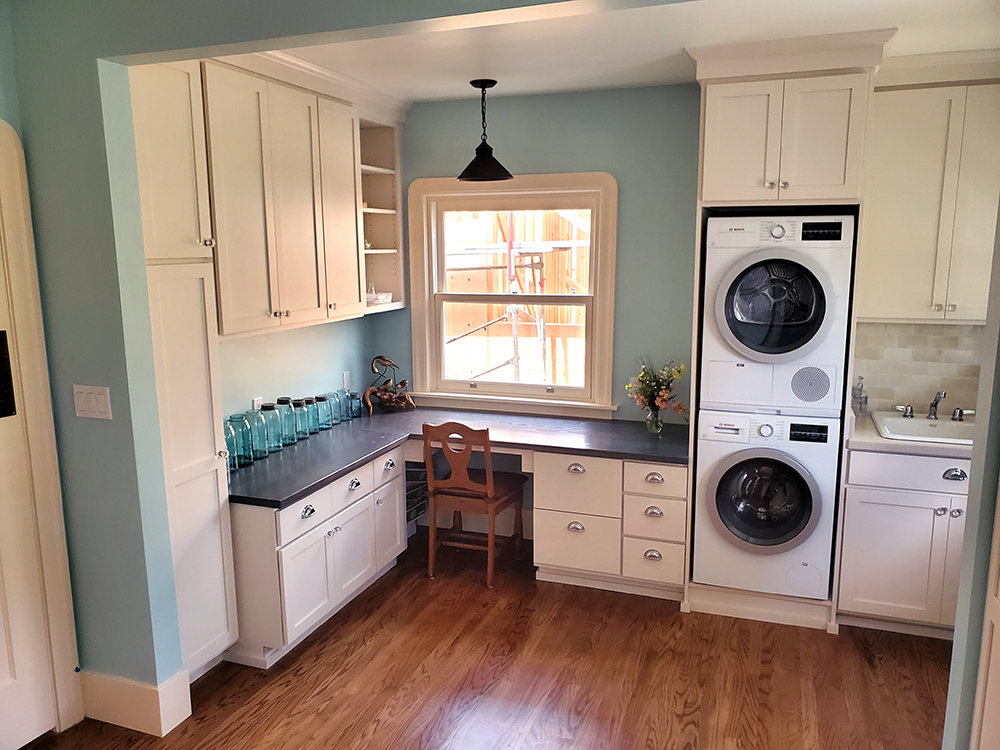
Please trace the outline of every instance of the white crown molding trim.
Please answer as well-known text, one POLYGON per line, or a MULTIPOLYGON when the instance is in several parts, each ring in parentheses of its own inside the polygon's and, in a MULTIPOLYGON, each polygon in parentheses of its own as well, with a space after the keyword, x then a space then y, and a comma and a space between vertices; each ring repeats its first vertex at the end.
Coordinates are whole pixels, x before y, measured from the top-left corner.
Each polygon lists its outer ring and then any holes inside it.
POLYGON ((407 103, 379 91, 366 82, 342 74, 311 62, 285 51, 269 51, 213 58, 258 74, 266 76, 353 104, 357 108, 362 119, 374 120, 384 125, 403 122, 407 103))
POLYGON ((891 57, 885 59, 874 80, 875 86, 881 87, 977 81, 1000 80, 1000 49, 977 50, 891 57))
POLYGON ((81 671, 85 713, 87 717, 160 737, 165 736, 191 714, 190 686, 187 670, 182 670, 158 687, 109 675, 86 671, 81 671))
POLYGON ((777 76, 818 71, 865 70, 875 69, 882 63, 885 46, 899 29, 893 28, 764 41, 686 48, 686 52, 695 60, 697 68, 696 76, 698 81, 759 76, 777 76))

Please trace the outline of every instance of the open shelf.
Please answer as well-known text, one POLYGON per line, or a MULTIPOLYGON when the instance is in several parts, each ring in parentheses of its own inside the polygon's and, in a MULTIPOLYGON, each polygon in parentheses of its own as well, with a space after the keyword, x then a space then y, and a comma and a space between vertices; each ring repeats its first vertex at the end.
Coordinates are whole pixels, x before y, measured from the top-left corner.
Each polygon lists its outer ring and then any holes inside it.
POLYGON ((363 260, 365 267, 366 291, 373 287, 380 293, 392 292, 392 302, 368 305, 365 312, 372 313, 405 308, 403 265, 400 249, 402 244, 399 210, 401 199, 397 169, 398 159, 398 134, 394 127, 363 121, 360 130, 362 207, 360 213, 363 221, 364 243, 371 246, 363 249, 363 260))
POLYGON ((380 208, 367 206, 362 208, 362 213, 372 214, 395 215, 396 211, 394 208, 380 208))
POLYGON ((394 169, 365 164, 361 164, 361 170, 362 174, 394 175, 395 171, 394 169))
POLYGON ((365 248, 364 251, 365 255, 387 255, 396 254, 399 250, 396 248, 376 248, 365 248))

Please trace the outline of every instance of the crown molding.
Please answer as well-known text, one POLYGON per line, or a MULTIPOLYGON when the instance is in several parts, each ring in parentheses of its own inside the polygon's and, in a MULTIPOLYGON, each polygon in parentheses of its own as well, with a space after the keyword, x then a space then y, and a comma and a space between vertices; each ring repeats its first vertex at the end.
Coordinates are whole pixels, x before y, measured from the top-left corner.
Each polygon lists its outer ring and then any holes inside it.
POLYGON ((1000 49, 977 50, 891 57, 885 59, 874 80, 875 87, 886 87, 1000 80, 1000 49))

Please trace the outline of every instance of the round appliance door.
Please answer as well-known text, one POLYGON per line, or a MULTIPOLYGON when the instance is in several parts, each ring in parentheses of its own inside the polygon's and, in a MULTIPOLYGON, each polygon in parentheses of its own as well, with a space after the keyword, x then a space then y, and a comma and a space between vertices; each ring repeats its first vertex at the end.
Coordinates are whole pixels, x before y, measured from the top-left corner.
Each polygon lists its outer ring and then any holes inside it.
POLYGON ((821 497, 816 480, 800 462, 783 452, 767 448, 751 448, 724 457, 709 476, 705 500, 709 514, 720 534, 737 547, 759 554, 772 554, 792 549, 807 540, 818 523, 822 509, 821 497))
POLYGON ((787 362, 801 357, 822 342, 831 324, 832 287, 828 275, 813 259, 802 253, 781 248, 772 248, 744 257, 727 272, 718 288, 715 307, 717 325, 723 337, 736 352, 754 361, 769 363, 787 362))

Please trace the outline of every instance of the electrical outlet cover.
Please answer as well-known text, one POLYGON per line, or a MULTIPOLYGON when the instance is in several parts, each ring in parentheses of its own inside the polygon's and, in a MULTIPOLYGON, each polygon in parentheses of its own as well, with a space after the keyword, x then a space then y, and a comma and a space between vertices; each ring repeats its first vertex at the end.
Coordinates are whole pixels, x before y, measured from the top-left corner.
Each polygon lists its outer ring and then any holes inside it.
POLYGON ((252 408, 255 410, 260 410, 263 403, 263 397, 254 397, 252 400, 252 408))
POLYGON ((350 372, 346 370, 343 374, 343 385, 344 389, 350 391, 351 383, 350 372))

